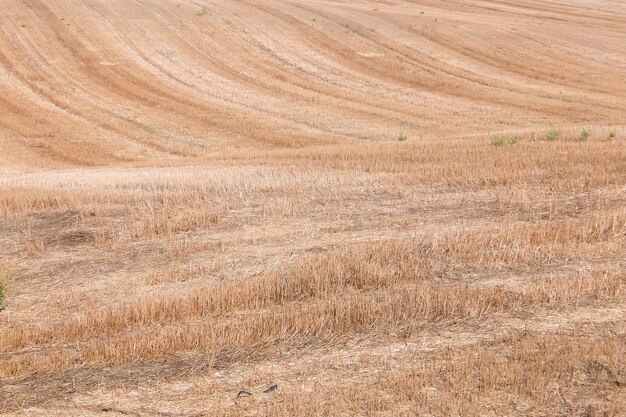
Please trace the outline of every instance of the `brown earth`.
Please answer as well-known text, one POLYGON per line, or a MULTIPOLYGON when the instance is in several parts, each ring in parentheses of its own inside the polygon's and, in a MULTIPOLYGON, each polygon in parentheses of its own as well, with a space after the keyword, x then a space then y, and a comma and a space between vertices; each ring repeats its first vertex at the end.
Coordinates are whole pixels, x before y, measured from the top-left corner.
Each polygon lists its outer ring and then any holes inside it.
POLYGON ((252 416, 256 415, 377 416, 520 416, 535 415, 624 416, 626 409, 626 3, 606 0, 511 1, 99 0, 4 0, 0 9, 0 287, 5 298, 0 316, 0 414, 10 416, 252 416), (236 398, 241 389, 253 395, 236 398))

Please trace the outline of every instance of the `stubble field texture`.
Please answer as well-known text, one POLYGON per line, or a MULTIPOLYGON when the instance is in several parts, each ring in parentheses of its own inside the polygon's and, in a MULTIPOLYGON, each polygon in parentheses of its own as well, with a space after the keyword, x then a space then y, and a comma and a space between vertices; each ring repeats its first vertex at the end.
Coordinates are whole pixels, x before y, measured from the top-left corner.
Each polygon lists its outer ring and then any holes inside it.
POLYGON ((626 416, 626 2, 605 0, 358 0, 2 0, 0 18, 0 415, 13 416, 532 416, 626 416))

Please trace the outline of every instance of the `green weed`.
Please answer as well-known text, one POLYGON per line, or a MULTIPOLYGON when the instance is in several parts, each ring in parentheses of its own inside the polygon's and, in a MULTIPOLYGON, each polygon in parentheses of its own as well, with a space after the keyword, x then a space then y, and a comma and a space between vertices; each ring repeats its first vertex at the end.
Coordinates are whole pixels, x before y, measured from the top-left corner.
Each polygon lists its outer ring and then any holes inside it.
POLYGON ((586 141, 588 138, 590 134, 586 129, 584 129, 580 132, 579 137, 579 141, 586 141))
POLYGON ((518 136, 514 135, 494 135, 496 136, 492 136, 490 143, 492 146, 499 147, 507 145, 512 145, 518 142, 518 136))
POLYGON ((546 139, 549 141, 555 141, 559 139, 562 133, 560 129, 552 128, 547 132, 546 139))

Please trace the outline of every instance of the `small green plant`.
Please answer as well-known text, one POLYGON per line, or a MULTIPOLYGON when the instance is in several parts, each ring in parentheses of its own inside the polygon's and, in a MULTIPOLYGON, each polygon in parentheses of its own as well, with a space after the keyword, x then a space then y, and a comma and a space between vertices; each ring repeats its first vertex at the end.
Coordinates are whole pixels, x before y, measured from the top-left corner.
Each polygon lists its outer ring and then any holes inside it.
POLYGON ((1 312, 4 308, 4 306, 5 292, 6 292, 4 283, 0 283, 0 310, 1 312))
POLYGON ((201 7, 203 8, 198 12, 195 14, 198 16, 204 16, 207 12, 206 8, 205 7, 201 7))
POLYGON ((4 265, 0 263, 0 311, 4 310, 4 303, 6 296, 7 290, 7 286, 9 279, 9 272, 8 268, 4 265))
POLYGON ((609 139, 611 139, 615 138, 617 134, 616 133, 615 131, 610 131, 608 135, 609 139))
POLYGON ((506 145, 512 145, 518 142, 518 136, 514 135, 494 135, 496 136, 492 136, 490 144, 496 147, 500 147, 506 145))
POLYGON ((579 137, 579 141, 586 141, 588 138, 590 134, 586 129, 584 129, 580 132, 579 137))
POLYGON ((398 141, 404 141, 408 139, 407 135, 403 132, 401 131, 398 136, 398 141))
POLYGON ((492 146, 499 147, 504 146, 506 142, 504 136, 493 136, 490 143, 492 146))
POLYGON ((559 139, 562 133, 560 129, 553 128, 548 131, 546 138, 549 141, 555 141, 559 139))

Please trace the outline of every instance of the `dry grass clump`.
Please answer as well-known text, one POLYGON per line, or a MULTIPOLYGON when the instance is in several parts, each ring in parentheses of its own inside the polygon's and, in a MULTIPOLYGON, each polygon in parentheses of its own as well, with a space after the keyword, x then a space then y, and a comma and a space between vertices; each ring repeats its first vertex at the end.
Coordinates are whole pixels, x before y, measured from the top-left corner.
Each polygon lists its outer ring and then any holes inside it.
POLYGON ((186 265, 176 266, 171 266, 162 270, 151 271, 144 278, 145 283, 149 285, 156 285, 175 282, 185 282, 198 277, 206 276, 210 276, 224 270, 225 266, 223 261, 219 259, 215 259, 208 261, 204 261, 200 264, 190 263, 186 265))
POLYGON ((133 238, 146 237, 171 236, 183 232, 195 231, 199 229, 206 229, 218 223, 220 217, 219 212, 205 209, 206 210, 198 211, 183 210, 179 211, 170 209, 156 212, 152 210, 143 214, 142 218, 144 219, 132 236, 133 238))
MULTIPOLYGON (((414 141, 394 150, 385 145, 363 146, 350 153, 342 146, 285 154, 280 151, 260 157, 250 166, 163 169, 144 176, 106 172, 81 178, 58 175, 25 180, 18 201, 8 202, 0 227, 14 238, 0 242, 17 261, 18 286, 11 298, 11 311, 0 316, 0 374, 26 403, 36 405, 67 394, 67 382, 80 372, 92 387, 108 375, 132 368, 132 375, 143 375, 155 366, 175 379, 195 369, 238 368, 296 357, 302 352, 328 352, 368 340, 375 344, 415 341, 424 332, 456 325, 477 328, 485 323, 539 320, 545 312, 568 313, 578 306, 623 305, 626 214, 622 189, 626 176, 617 168, 621 150, 602 148, 593 139, 578 145, 587 149, 547 152, 545 142, 520 142, 504 154, 472 140, 429 144, 414 141), (72 198, 41 206, 37 190, 51 190, 68 183, 72 198), (45 381, 46 395, 30 396, 27 386, 45 381), (46 312, 45 319, 32 322, 28 309, 46 312), (489 170, 471 158, 489 161, 489 170), (35 298, 41 291, 49 295, 45 299, 35 298)), ((442 393, 440 413, 479 409, 487 402, 442 393)), ((347 397, 344 403, 321 402, 327 409, 358 413, 361 408, 347 397)), ((362 399, 377 411, 391 406, 384 397, 362 399)), ((497 397, 504 409, 513 407, 500 390, 489 388, 488 398, 497 397)), ((529 411, 545 400, 528 396, 529 411)), ((278 402, 270 406, 287 413, 291 406, 278 402)), ((410 414, 412 401, 394 410, 410 414)))
MULTIPOLYGON (((16 236, 15 242, 3 245, 18 257, 22 284, 4 315, 0 335, 0 374, 24 404, 39 405, 68 395, 68 383, 79 374, 87 380, 78 388, 86 393, 113 374, 111 388, 139 381, 155 367, 175 379, 196 369, 236 369, 297 360, 303 352, 330 352, 341 349, 367 355, 367 348, 352 348, 365 340, 380 345, 418 341, 422 333, 455 326, 476 330, 487 323, 506 323, 530 319, 540 322, 547 311, 557 315, 581 306, 624 305, 626 217, 620 192, 625 177, 608 154, 605 168, 593 173, 582 165, 593 157, 577 155, 552 159, 539 152, 527 154, 525 162, 511 162, 512 172, 504 182, 468 159, 465 163, 452 143, 450 157, 458 166, 446 170, 447 180, 424 174, 432 166, 423 160, 408 168, 390 152, 388 161, 376 166, 374 151, 351 160, 312 159, 301 177, 270 165, 265 178, 259 170, 223 177, 222 188, 202 182, 207 178, 195 173, 197 181, 175 186, 178 170, 165 174, 161 187, 154 178, 124 186, 121 194, 92 211, 94 197, 81 188, 64 205, 48 208, 29 203, 15 204, 1 226, 16 236), (6 314, 23 307, 42 308, 29 297, 43 290, 56 298, 70 289, 78 303, 45 304, 60 314, 37 322, 6 314), (45 386, 46 394, 31 395, 29 386, 45 386), (465 181, 462 175, 481 178, 478 182, 465 181), (556 177, 560 169, 572 178, 556 177), (80 287, 90 296, 81 301, 80 287), (246 190, 255 190, 251 198, 243 195, 246 190), (103 265, 96 275, 92 265, 103 265), (423 183, 410 178, 415 173, 423 183)), ((264 403, 268 414, 287 415, 309 412, 356 415, 376 413, 450 415, 495 413, 513 415, 538 414, 547 409, 559 413, 604 412, 618 416, 623 407, 603 397, 619 398, 623 374, 617 337, 609 335, 620 325, 602 322, 607 335, 595 339, 586 352, 581 336, 520 335, 467 348, 436 349, 430 354, 407 357, 408 363, 360 364, 356 375, 342 376, 316 391, 316 401, 305 391, 288 392, 264 403), (344 388, 351 384, 360 388, 357 394, 344 388)), ((494 155, 493 163, 503 171, 506 160, 494 155)), ((245 408, 224 414, 245 415, 245 408)), ((492 151, 484 146, 475 156, 492 151)), ((385 147, 378 156, 385 162, 385 147)), ((21 197, 37 201, 34 194, 21 197)))
MULTIPOLYGON (((231 286, 215 288, 185 300, 143 302, 98 316, 94 316, 45 331, 17 339, 48 342, 62 334, 69 344, 66 348, 48 347, 44 356, 26 351, 16 356, 11 354, 3 364, 4 377, 16 376, 15 372, 31 372, 65 368, 76 361, 87 364, 99 363, 118 364, 128 361, 162 358, 177 352, 191 349, 205 352, 217 362, 246 360, 250 357, 269 357, 278 348, 287 350, 338 341, 359 333, 392 334, 409 335, 421 327, 438 321, 481 319, 485 316, 527 309, 534 306, 558 307, 602 300, 614 300, 622 294, 626 277, 620 271, 581 277, 563 276, 517 286, 514 290, 498 286, 483 288, 459 284, 404 284, 397 282, 387 290, 365 291, 345 283, 343 290, 332 295, 321 289, 307 301, 307 292, 286 283, 274 293, 276 286, 267 286, 265 298, 248 290, 238 291, 231 286), (110 333, 107 340, 93 338, 76 349, 72 344, 77 338, 105 333, 110 333), (122 333, 114 338, 110 331, 125 329, 131 324, 143 326, 143 331, 122 333), (272 304, 265 302, 267 295, 278 297, 272 304), (206 317, 207 321, 189 320, 194 317, 206 317), (171 324, 152 327, 147 325, 166 322, 171 324)), ((15 340, 5 340, 2 344, 15 349, 15 340)))
POLYGON ((73 199, 57 192, 55 193, 49 191, 45 191, 41 193, 34 193, 30 190, 23 190, 16 188, 12 188, 7 190, 3 189, 0 195, 0 215, 7 216, 16 213, 40 211, 60 209, 69 206, 73 203, 73 199))
MULTIPOLYGON (((194 289, 187 295, 144 297, 126 303, 109 305, 104 309, 91 310, 80 316, 47 327, 35 326, 14 329, 3 337, 4 349, 15 349, 26 343, 48 343, 54 340, 73 342, 84 336, 198 317, 208 317, 243 310, 267 309, 288 303, 332 296, 347 291, 371 291, 444 279, 449 281, 462 273, 485 273, 505 268, 527 268, 567 261, 572 258, 591 261, 599 257, 588 249, 590 244, 615 243, 624 242, 626 227, 626 212, 621 210, 602 217, 575 221, 539 222, 532 225, 509 225, 427 235, 413 242, 388 242, 363 245, 307 258, 293 264, 245 281, 223 281, 212 285, 194 289)), ((208 269, 204 266, 153 273, 151 281, 180 281, 182 277, 196 276, 217 271, 217 267, 208 269)), ((620 249, 608 247, 603 250, 601 256, 620 249)))
POLYGON ((557 147, 548 142, 522 142, 504 152, 480 141, 459 141, 444 142, 434 141, 410 142, 400 149, 390 145, 364 144, 356 148, 352 146, 322 147, 312 149, 308 152, 295 155, 291 153, 274 156, 327 168, 360 171, 406 174, 397 176, 396 182, 416 186, 433 186, 457 189, 468 188, 473 189, 500 186, 516 187, 547 186, 554 192, 589 190, 598 187, 611 185, 624 180, 622 162, 626 155, 626 147, 622 144, 608 145, 604 142, 592 140, 582 143, 566 142, 557 147))
MULTIPOLYGON (((319 415, 380 415, 393 408, 398 416, 428 415, 439 416, 462 415, 562 415, 619 416, 624 409, 623 388, 626 374, 623 337, 616 335, 592 336, 585 338, 572 334, 548 334, 516 331, 495 341, 461 347, 449 346, 433 353, 420 351, 399 356, 391 352, 386 356, 370 356, 363 354, 359 361, 359 370, 351 374, 351 383, 330 387, 333 375, 323 375, 324 383, 315 384, 313 390, 306 390, 296 385, 276 399, 265 404, 270 415, 296 415, 309 412, 319 415)), ((225 415, 234 416, 245 415, 246 404, 231 407, 225 415)))

